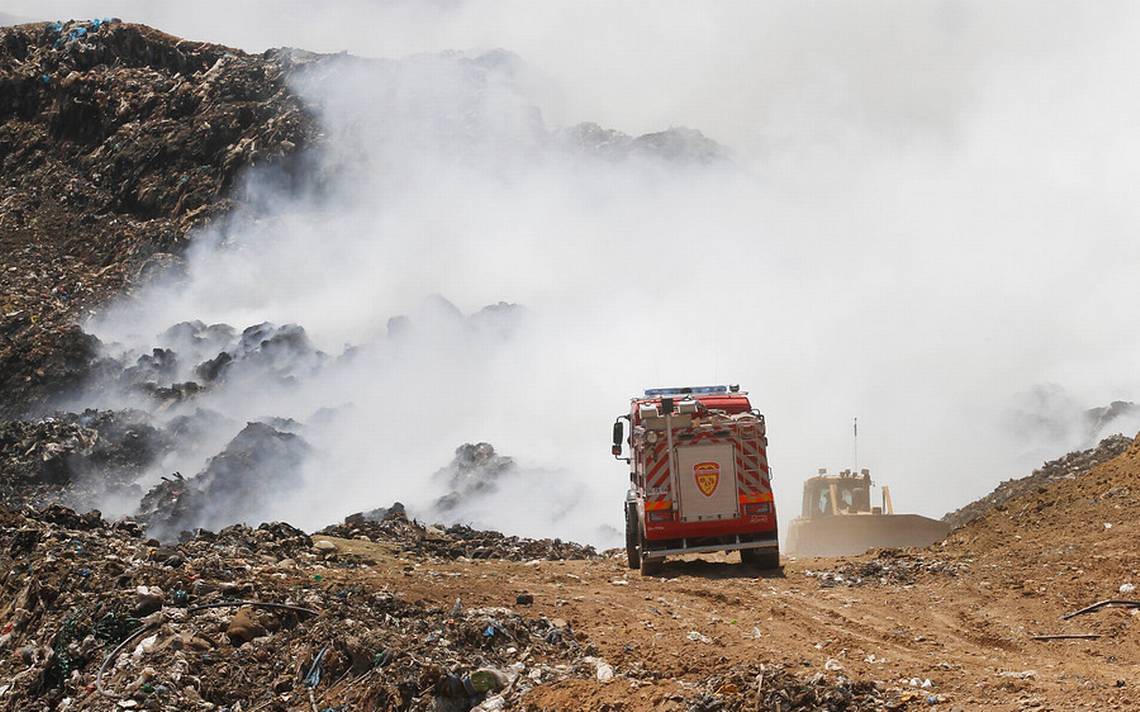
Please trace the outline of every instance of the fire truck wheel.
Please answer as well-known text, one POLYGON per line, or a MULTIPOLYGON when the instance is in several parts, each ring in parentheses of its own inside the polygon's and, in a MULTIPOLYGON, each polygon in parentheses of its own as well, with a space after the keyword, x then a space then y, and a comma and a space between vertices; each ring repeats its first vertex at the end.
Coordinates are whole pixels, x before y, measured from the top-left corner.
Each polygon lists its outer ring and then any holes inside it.
POLYGON ((741 560, 743 564, 765 570, 776 569, 780 567, 779 551, 763 551, 745 549, 741 551, 741 560))
POLYGON ((636 503, 631 502, 626 504, 625 522, 626 520, 626 547, 628 562, 629 569, 638 569, 640 565, 639 538, 639 530, 636 503))

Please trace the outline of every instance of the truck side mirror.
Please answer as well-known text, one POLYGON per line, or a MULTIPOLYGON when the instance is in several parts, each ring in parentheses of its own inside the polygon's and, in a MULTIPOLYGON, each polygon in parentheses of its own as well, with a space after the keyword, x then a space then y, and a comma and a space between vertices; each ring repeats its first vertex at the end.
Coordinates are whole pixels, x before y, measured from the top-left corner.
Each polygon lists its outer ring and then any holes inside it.
POLYGON ((624 435, 624 430, 623 425, 620 420, 616 420, 613 425, 612 434, 613 445, 612 446, 612 454, 616 457, 620 457, 622 453, 622 442, 624 435))

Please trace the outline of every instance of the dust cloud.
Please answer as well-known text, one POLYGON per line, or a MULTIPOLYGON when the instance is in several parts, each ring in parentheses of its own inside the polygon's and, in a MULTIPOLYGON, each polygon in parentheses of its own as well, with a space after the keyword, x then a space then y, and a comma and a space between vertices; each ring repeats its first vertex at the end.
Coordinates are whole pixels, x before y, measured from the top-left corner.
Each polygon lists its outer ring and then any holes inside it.
POLYGON ((608 455, 607 427, 639 389, 659 385, 740 382, 767 417, 778 505, 785 520, 799 510, 799 481, 819 468, 852 466, 851 417, 860 417, 859 463, 891 487, 897 509, 939 516, 1089 437, 1073 428, 1026 428, 1018 413, 1055 419, 1137 394, 1133 279, 1140 260, 1140 208, 1131 196, 1140 150, 1135 131, 1140 99, 1125 89, 1139 58, 1132 4, 912 2, 633 5, 620 3, 241 3, 17 3, 9 12, 33 17, 114 13, 176 33, 256 49, 282 45, 358 54, 321 62, 297 75, 296 88, 320 112, 327 140, 311 161, 312 183, 285 192, 270 174, 248 176, 249 209, 196 238, 185 280, 152 288, 94 320, 89 328, 121 350, 148 350, 162 331, 181 321, 300 324, 328 360, 286 381, 258 372, 201 396, 201 403, 236 424, 268 415, 302 421, 317 453, 306 466, 305 486, 271 500, 262 514, 310 527, 398 498, 422 506, 436 496, 428 479, 462 442, 488 441, 522 467, 494 504, 465 515, 509 532, 615 543, 626 474, 608 455), (568 129, 583 120, 632 134, 689 126, 725 146, 726 160, 686 160, 602 152, 568 129), (1056 383, 1065 398, 1035 398, 1056 383))

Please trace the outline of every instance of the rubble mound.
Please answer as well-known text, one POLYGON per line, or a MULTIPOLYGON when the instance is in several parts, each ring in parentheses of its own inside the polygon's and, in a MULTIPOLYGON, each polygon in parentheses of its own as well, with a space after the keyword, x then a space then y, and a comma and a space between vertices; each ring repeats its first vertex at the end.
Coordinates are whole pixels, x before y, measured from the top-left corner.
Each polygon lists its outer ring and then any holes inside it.
POLYGON ((5 624, 0 643, 15 653, 0 658, 7 705, 23 709, 302 709, 422 709, 465 710, 490 698, 513 703, 537 683, 594 673, 582 660, 588 645, 564 622, 525 616, 504 608, 466 608, 459 602, 447 609, 406 601, 396 594, 327 582, 303 569, 319 559, 306 535, 284 524, 232 528, 164 549, 145 539, 131 522, 112 526, 97 517, 58 508, 40 513, 0 515, 0 564, 7 573, 0 584, 5 624))
POLYGON ((515 472, 517 468, 512 458, 497 454, 490 443, 482 442, 477 444, 465 443, 457 448, 452 463, 433 474, 433 479, 444 484, 450 491, 435 502, 435 510, 445 512, 455 509, 465 498, 487 494, 495 491, 499 479, 505 475, 515 472))
POLYGON ((882 549, 869 556, 860 557, 852 561, 841 561, 840 565, 830 569, 804 571, 805 576, 816 578, 823 589, 840 586, 897 585, 914 585, 923 575, 932 574, 952 577, 969 568, 969 564, 950 561, 908 550, 882 549))
POLYGON ((13 509, 28 506, 41 507, 55 501, 78 506, 88 506, 108 494, 134 492, 133 485, 152 463, 173 447, 173 441, 167 433, 153 426, 147 414, 137 411, 102 411, 89 409, 81 413, 62 413, 45 419, 24 421, 0 421, 0 504, 13 509))
POLYGON ((1101 432, 1110 427, 1120 427, 1120 421, 1136 416, 1140 411, 1140 406, 1130 401, 1113 401, 1107 406, 1103 406, 1090 409, 1084 413, 1089 424, 1089 430, 1093 432, 1101 432))
POLYGON ((682 127, 673 127, 663 131, 634 136, 612 129, 606 129, 593 122, 584 122, 560 131, 555 135, 562 143, 576 150, 608 160, 615 161, 631 158, 657 158, 677 164, 702 165, 722 163, 729 159, 729 152, 725 147, 703 135, 699 130, 682 127))
POLYGON ((744 666, 734 666, 731 670, 704 679, 697 686, 700 691, 688 701, 689 712, 742 712, 754 710, 830 710, 872 711, 902 709, 906 704, 898 690, 887 692, 871 681, 853 681, 841 676, 831 678, 822 672, 802 679, 779 665, 756 664, 744 666))
POLYGON ((251 166, 274 165, 290 170, 292 157, 316 135, 313 119, 288 88, 289 54, 275 52, 253 55, 218 45, 180 39, 141 25, 110 19, 0 27, 0 253, 4 253, 5 283, 0 306, 0 415, 20 415, 36 400, 59 393, 77 384, 98 359, 94 342, 72 325, 84 310, 159 272, 177 267, 188 231, 229 212, 241 172, 251 166))
POLYGON ((1140 520, 1140 436, 1117 456, 1092 467, 1079 476, 1058 478, 998 504, 977 519, 951 533, 938 554, 943 557, 970 561, 974 570, 992 570, 1002 582, 1028 596, 1049 595, 1066 601, 1069 608, 1099 598, 1119 598, 1120 588, 1135 581, 1135 572, 1140 570, 1140 557, 1135 546, 1135 522, 1140 520))
POLYGON ((1070 453, 1060 458, 1045 463, 1026 477, 1004 481, 990 494, 942 517, 943 521, 949 522, 956 529, 979 519, 993 509, 999 509, 1015 498, 1045 492, 1048 487, 1054 483, 1084 476, 1096 466, 1119 456, 1131 446, 1132 439, 1119 434, 1105 438, 1095 447, 1087 450, 1070 453))
POLYGON ((148 524, 148 531, 161 538, 168 538, 181 531, 199 528, 214 528, 247 521, 265 508, 263 502, 276 493, 299 487, 302 481, 301 469, 310 452, 310 447, 301 437, 293 433, 282 432, 263 422, 250 422, 234 437, 223 451, 209 460, 202 472, 188 479, 178 475, 165 479, 145 495, 142 501, 140 518, 148 524))
POLYGON ((318 533, 348 539, 367 539, 371 541, 395 543, 405 552, 442 559, 498 559, 525 561, 540 559, 553 560, 570 560, 591 559, 599 557, 594 547, 555 539, 531 539, 507 535, 494 531, 480 531, 464 525, 455 525, 450 527, 426 526, 408 518, 402 504, 396 503, 389 508, 351 515, 341 524, 327 527, 318 533))
POLYGON ((244 378, 262 387, 287 387, 316 372, 331 359, 314 346, 303 327, 295 324, 276 325, 266 321, 249 327, 238 335, 233 327, 227 324, 206 325, 199 321, 177 323, 158 336, 153 349, 138 356, 131 352, 115 357, 104 356, 98 371, 90 374, 82 388, 80 400, 106 393, 123 394, 142 394, 153 408, 164 409, 189 400, 210 389, 244 378))

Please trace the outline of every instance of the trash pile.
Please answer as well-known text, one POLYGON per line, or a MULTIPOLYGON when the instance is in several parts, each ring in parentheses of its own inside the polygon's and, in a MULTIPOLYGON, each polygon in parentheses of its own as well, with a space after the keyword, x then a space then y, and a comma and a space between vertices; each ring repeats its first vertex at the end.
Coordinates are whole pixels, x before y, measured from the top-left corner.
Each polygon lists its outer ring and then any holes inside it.
POLYGON ((434 506, 436 510, 446 512, 455 509, 464 499, 492 492, 496 489, 498 480, 505 475, 515 472, 517 468, 512 458, 497 454, 490 443, 482 442, 477 444, 465 443, 456 449, 453 461, 446 467, 438 471, 432 476, 437 482, 441 482, 449 489, 448 493, 437 500, 434 506))
POLYGON ((314 373, 334 360, 314 347, 303 327, 295 324, 277 325, 265 322, 250 326, 239 333, 229 324, 205 324, 200 321, 188 321, 176 324, 157 336, 154 348, 140 355, 129 352, 116 356, 103 355, 99 369, 89 374, 76 397, 84 402, 112 395, 116 401, 132 399, 151 410, 166 410, 228 383, 253 382, 262 388, 287 386, 314 373))
MULTIPOLYGON (((244 190, 246 176, 264 175, 277 192, 327 188, 330 170, 315 170, 314 154, 332 132, 317 119, 327 95, 310 87, 347 86, 352 80, 374 85, 373 71, 351 72, 353 66, 386 73, 399 63, 313 54, 293 49, 269 50, 256 56, 215 44, 186 40, 114 17, 0 27, 0 264, 7 280, 0 308, 0 417, 43 415, 59 406, 56 400, 100 366, 98 345, 74 325, 102 304, 160 276, 180 278, 187 272, 184 252, 194 231, 210 224, 230 233, 235 206, 256 202, 265 191, 244 190)), ((708 163, 722 160, 727 151, 695 130, 679 128, 633 137, 590 125, 563 133, 546 129, 539 120, 534 127, 539 140, 587 156, 656 158, 672 163, 708 163)), ((434 61, 460 63, 489 87, 510 79, 512 58, 500 50, 475 59, 444 53, 434 61)), ((513 305, 499 305, 480 314, 491 327, 517 319, 513 305)), ((168 385, 159 398, 181 398, 193 391, 168 385)))
POLYGON ((307 535, 285 524, 230 527, 215 534, 204 532, 172 547, 145 538, 140 527, 131 521, 111 525, 95 514, 79 515, 60 506, 37 513, 0 513, 0 565, 3 569, 0 645, 11 653, 0 657, 0 693, 7 708, 96 709, 437 709, 442 710, 497 709, 516 700, 537 683, 596 674, 588 643, 564 621, 524 616, 506 608, 467 608, 459 600, 447 610, 404 600, 396 593, 331 582, 321 575, 323 557, 307 535))
MULTIPOLYGON (((208 409, 185 407, 154 410, 89 410, 34 420, 0 421, 0 505, 13 509, 61 504, 80 510, 111 508, 113 515, 131 515, 154 538, 170 542, 198 529, 214 530, 240 522, 254 523, 272 518, 281 494, 303 489, 303 468, 315 451, 304 438, 305 425, 288 419, 265 418, 242 425, 208 409), (198 473, 188 475, 162 468, 170 459, 197 462, 198 473)), ((321 532, 334 536, 392 542, 409 552, 444 559, 585 559, 599 556, 593 547, 556 539, 530 539, 477 529, 463 524, 426 526, 408 519, 401 504, 353 515, 321 532)), ((456 461, 442 471, 466 496, 494 494, 495 477, 514 470, 514 462, 485 443, 458 447, 456 461)), ((232 362, 235 374, 246 359, 269 359, 281 373, 318 352, 295 346, 303 337, 303 330, 259 325, 255 340, 247 328, 232 362)), ((133 378, 180 366, 172 349, 156 349, 156 354, 127 368, 133 378)), ((206 340, 197 326, 178 329, 184 338, 206 340)), ((207 326, 216 337, 221 331, 207 326)))
POLYGON ((982 517, 991 510, 1000 509, 1012 500, 1021 496, 1043 491, 1052 484, 1059 481, 1077 478, 1087 473, 1097 465, 1113 459, 1125 452, 1133 442, 1132 438, 1117 434, 1103 439, 1095 448, 1070 453, 1060 458, 1045 463, 1026 477, 1004 481, 990 494, 942 517, 943 521, 949 522, 954 528, 959 528, 982 517))
POLYGON ((288 174, 294 158, 316 138, 318 129, 309 111, 286 85, 295 63, 290 52, 271 52, 253 55, 218 45, 182 40, 144 26, 100 19, 0 27, 0 247, 6 279, 0 308, 0 417, 23 416, 30 405, 45 408, 44 399, 66 392, 99 363, 92 340, 73 325, 90 308, 160 273, 178 271, 188 232, 233 210, 241 172, 252 166, 278 166, 288 174))
POLYGON ((389 508, 350 515, 340 524, 327 527, 317 533, 333 537, 395 543, 406 553, 446 560, 465 559, 500 559, 517 561, 544 560, 577 560, 599 558, 595 547, 554 539, 531 539, 507 535, 494 531, 480 531, 465 525, 456 525, 445 528, 434 525, 424 525, 409 519, 402 504, 396 503, 389 508))
POLYGON ((184 529, 217 528, 244 521, 256 521, 267 492, 299 486, 301 467, 311 449, 298 434, 279 431, 263 421, 248 424, 195 475, 188 478, 174 472, 146 491, 140 483, 168 454, 195 449, 203 421, 216 428, 224 419, 203 410, 161 422, 146 412, 135 410, 88 410, 81 413, 61 413, 39 420, 0 421, 0 504, 10 509, 39 508, 54 503, 85 510, 114 502, 118 513, 135 514, 153 536, 170 540, 184 529))
POLYGON ((127 410, 113 411, 87 410, 81 413, 63 413, 56 416, 34 421, 0 421, 0 504, 13 510, 26 505, 40 507, 55 502, 78 506, 88 506, 109 495, 138 498, 142 492, 133 484, 155 459, 173 447, 172 440, 167 433, 154 427, 145 413, 127 410))
POLYGON ((144 409, 86 410, 81 413, 59 412, 38 419, 0 421, 0 502, 13 509, 26 504, 38 507, 57 502, 84 510, 114 500, 116 513, 138 514, 157 537, 170 538, 183 529, 220 527, 259 516, 266 492, 278 492, 300 485, 300 466, 311 450, 296 432, 301 425, 273 417, 244 425, 197 405, 196 397, 213 388, 251 378, 260 387, 280 386, 309 374, 329 358, 313 347, 301 326, 260 323, 239 332, 227 325, 184 321, 156 337, 157 347, 135 358, 101 356, 98 370, 90 372, 72 397, 82 402, 134 403, 144 409), (192 476, 161 470, 167 456, 201 470, 192 476), (161 471, 164 479, 149 491, 144 490, 161 471))
POLYGON ((839 674, 832 678, 824 673, 818 673, 806 678, 799 678, 778 665, 753 664, 745 666, 735 666, 723 673, 710 676, 698 684, 696 694, 687 700, 689 712, 740 712, 755 710, 824 710, 872 711, 902 709, 907 705, 898 689, 885 690, 872 681, 853 681, 839 674))
POLYGON ((844 562, 835 568, 824 570, 804 570, 805 576, 817 579, 821 588, 830 588, 839 586, 912 585, 923 575, 932 574, 949 577, 957 576, 969 567, 968 563, 933 558, 925 555, 896 549, 881 549, 874 553, 873 557, 844 562))
POLYGON ((634 136, 612 129, 606 129, 593 122, 585 122, 559 131, 555 136, 562 144, 576 151, 591 154, 607 160, 616 161, 632 158, 661 159, 680 164, 707 165, 727 162, 730 155, 728 149, 694 129, 683 127, 673 127, 663 131, 634 136))
POLYGON ((302 467, 312 448, 298 435, 280 431, 263 422, 253 422, 247 424, 229 443, 223 451, 209 460, 201 472, 189 479, 177 475, 164 479, 143 497, 140 506, 139 519, 147 525, 148 534, 168 540, 180 532, 201 528, 215 528, 245 521, 257 521, 259 512, 268 510, 265 504, 268 494, 299 488, 302 482, 302 467))

